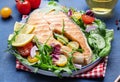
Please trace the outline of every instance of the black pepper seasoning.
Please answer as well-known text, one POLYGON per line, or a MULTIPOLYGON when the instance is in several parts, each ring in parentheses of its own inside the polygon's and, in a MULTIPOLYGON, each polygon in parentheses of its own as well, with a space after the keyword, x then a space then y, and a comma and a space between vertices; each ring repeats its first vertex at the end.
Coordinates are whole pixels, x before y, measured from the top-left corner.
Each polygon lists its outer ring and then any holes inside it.
POLYGON ((120 23, 120 18, 119 21, 120 23))
POLYGON ((120 30, 120 26, 119 25, 120 19, 116 19, 115 22, 116 27, 117 25, 117 30, 120 30))
POLYGON ((117 27, 117 30, 120 30, 120 27, 117 27))
POLYGON ((117 26, 119 22, 119 20, 116 20, 115 23, 117 26))

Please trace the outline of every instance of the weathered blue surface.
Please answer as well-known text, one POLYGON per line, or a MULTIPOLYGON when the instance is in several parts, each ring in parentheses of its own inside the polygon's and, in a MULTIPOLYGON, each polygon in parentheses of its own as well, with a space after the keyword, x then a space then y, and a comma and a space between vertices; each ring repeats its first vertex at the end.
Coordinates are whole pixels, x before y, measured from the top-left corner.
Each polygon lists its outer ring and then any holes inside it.
MULTIPOLYGON (((70 82, 103 82, 113 82, 120 73, 120 31, 117 31, 117 26, 116 28, 115 21, 116 19, 120 19, 120 0, 118 0, 118 2, 114 10, 114 13, 112 17, 108 19, 102 19, 107 25, 107 27, 111 29, 111 28, 115 30, 114 37, 114 41, 112 43, 112 48, 111 52, 109 56, 107 68, 106 75, 104 79, 79 79, 65 78, 61 79, 53 77, 44 76, 44 75, 35 74, 27 72, 21 71, 17 71, 15 67, 15 57, 5 52, 4 52, 7 48, 7 39, 9 34, 13 32, 13 28, 15 21, 19 21, 21 20, 21 16, 20 15, 16 9, 15 2, 14 0, 0 0, 0 9, 5 6, 9 6, 13 11, 12 13, 12 17, 6 20, 4 20, 0 18, 0 82, 59 82, 63 81, 70 82)), ((79 11, 80 9, 84 10, 88 9, 87 4, 86 6, 85 0, 60 0, 60 3, 67 6, 68 7, 73 7, 78 9, 79 11)), ((120 27, 120 24, 119 25, 120 27)))

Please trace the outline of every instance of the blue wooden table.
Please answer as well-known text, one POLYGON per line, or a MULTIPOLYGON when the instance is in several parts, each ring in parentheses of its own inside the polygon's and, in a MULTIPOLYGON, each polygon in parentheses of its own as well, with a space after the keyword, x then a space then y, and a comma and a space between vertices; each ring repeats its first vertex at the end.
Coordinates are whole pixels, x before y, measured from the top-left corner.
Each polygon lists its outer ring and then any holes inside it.
MULTIPOLYGON (((7 47, 7 39, 9 34, 13 32, 13 28, 15 21, 19 21, 21 20, 21 16, 18 12, 15 5, 15 1, 13 0, 0 0, 0 9, 5 6, 7 6, 11 8, 13 12, 12 13, 12 17, 9 17, 11 18, 5 20, 0 17, 0 82, 63 82, 61 81, 70 82, 104 82, 113 82, 120 73, 120 30, 117 30, 117 26, 115 25, 115 21, 116 19, 120 19, 120 0, 118 0, 118 2, 114 10, 113 16, 110 18, 102 19, 106 24, 108 29, 114 29, 114 41, 112 43, 112 48, 111 52, 109 56, 108 63, 106 71, 105 78, 95 79, 81 79, 65 78, 61 79, 53 77, 44 76, 44 75, 35 74, 23 71, 17 71, 15 67, 15 58, 14 56, 9 54, 3 51, 5 51, 7 47)), ((70 7, 77 8, 79 11, 80 9, 84 10, 88 9, 88 7, 84 0, 59 0, 62 5, 67 5, 65 6, 70 7)), ((119 25, 120 27, 120 24, 119 25)))

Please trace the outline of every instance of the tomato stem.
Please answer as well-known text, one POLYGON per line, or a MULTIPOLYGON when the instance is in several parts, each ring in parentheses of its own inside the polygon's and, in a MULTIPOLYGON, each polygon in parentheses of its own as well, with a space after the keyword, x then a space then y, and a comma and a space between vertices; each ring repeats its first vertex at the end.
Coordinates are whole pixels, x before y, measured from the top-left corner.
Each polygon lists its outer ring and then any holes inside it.
POLYGON ((18 0, 14 0, 17 2, 18 2, 18 0))
POLYGON ((24 0, 16 0, 14 1, 18 2, 21 1, 19 2, 24 2, 24 0))
POLYGON ((19 0, 22 2, 24 2, 24 0, 19 0))

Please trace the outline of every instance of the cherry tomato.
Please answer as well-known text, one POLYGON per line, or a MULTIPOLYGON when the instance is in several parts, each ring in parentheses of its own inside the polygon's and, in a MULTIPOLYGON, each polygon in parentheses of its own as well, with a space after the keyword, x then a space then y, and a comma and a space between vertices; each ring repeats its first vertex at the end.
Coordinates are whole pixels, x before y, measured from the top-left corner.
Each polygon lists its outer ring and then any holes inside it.
POLYGON ((21 14, 25 15, 29 14, 31 10, 31 6, 29 1, 27 0, 16 0, 16 5, 18 10, 21 14))
POLYGON ((20 56, 26 57, 30 55, 30 51, 33 46, 34 46, 32 42, 29 43, 22 47, 17 47, 18 52, 22 55, 20 56))
POLYGON ((90 23, 94 22, 95 18, 84 14, 81 16, 84 23, 87 24, 92 24, 90 23))
POLYGON ((38 8, 41 3, 41 0, 27 0, 30 2, 32 10, 33 9, 34 9, 38 8))
POLYGON ((0 12, 0 13, 2 17, 3 18, 7 18, 12 14, 12 10, 8 7, 3 7, 0 12))

